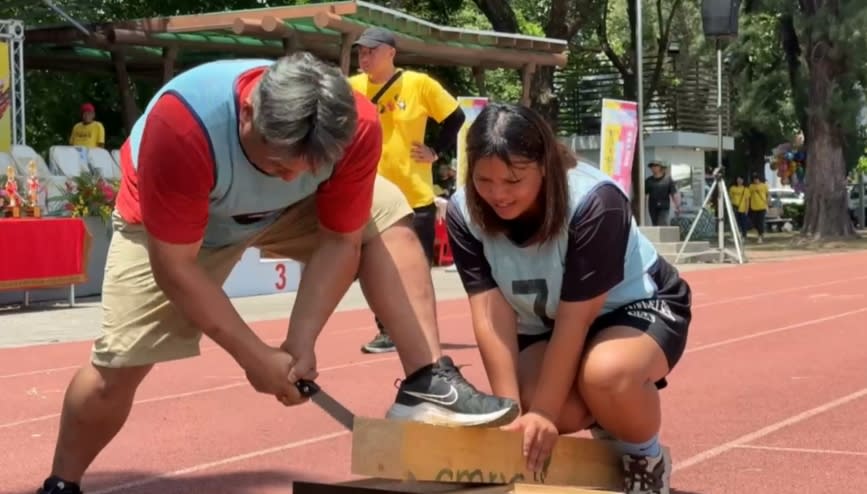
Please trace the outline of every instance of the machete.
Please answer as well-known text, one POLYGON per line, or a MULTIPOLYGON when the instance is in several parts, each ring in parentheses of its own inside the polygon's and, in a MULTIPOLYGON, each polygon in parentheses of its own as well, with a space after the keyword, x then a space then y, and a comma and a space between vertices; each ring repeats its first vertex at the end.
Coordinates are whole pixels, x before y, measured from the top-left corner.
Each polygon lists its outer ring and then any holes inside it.
POLYGON ((354 420, 354 414, 331 396, 320 388, 315 382, 308 380, 299 380, 296 385, 302 395, 309 398, 329 415, 351 432, 353 430, 354 420))

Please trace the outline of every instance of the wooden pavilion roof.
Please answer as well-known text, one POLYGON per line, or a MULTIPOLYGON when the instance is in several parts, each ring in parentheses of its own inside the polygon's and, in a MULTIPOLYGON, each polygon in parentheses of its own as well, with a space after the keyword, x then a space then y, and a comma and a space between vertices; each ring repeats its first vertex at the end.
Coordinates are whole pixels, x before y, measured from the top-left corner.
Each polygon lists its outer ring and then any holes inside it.
POLYGON ((486 31, 467 30, 433 24, 397 11, 358 0, 303 5, 86 24, 87 34, 71 24, 27 28, 25 35, 25 65, 28 69, 116 71, 121 62, 130 75, 167 76, 167 61, 171 60, 172 72, 210 60, 241 57, 277 57, 296 50, 307 50, 324 59, 338 60, 347 72, 350 63, 349 46, 364 29, 371 26, 386 27, 395 33, 398 45, 397 63, 401 65, 438 65, 475 67, 479 69, 498 68, 533 69, 538 66, 564 66, 567 61, 567 43, 562 40, 486 31))

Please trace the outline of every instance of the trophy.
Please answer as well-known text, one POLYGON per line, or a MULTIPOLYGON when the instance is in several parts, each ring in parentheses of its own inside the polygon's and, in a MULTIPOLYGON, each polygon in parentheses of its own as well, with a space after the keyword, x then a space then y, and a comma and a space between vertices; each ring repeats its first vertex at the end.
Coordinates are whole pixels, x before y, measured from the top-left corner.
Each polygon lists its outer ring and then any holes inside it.
POLYGON ((28 204, 25 210, 27 216, 31 216, 35 218, 41 218, 41 210, 38 203, 38 196, 40 188, 40 183, 37 174, 37 167, 35 162, 31 160, 28 166, 29 176, 27 181, 28 191, 28 204))
POLYGON ((18 188, 14 169, 10 164, 7 168, 6 176, 7 180, 5 187, 5 190, 7 197, 8 204, 5 205, 4 210, 4 215, 14 217, 16 218, 20 216, 21 199, 18 193, 18 188))

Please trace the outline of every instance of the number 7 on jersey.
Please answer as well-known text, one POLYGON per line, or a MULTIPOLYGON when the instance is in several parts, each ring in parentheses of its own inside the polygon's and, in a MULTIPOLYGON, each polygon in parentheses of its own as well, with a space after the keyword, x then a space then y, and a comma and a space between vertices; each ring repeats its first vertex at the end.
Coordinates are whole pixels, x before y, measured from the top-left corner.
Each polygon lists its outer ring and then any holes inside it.
POLYGON ((546 328, 553 329, 554 325, 554 320, 547 317, 546 308, 548 300, 549 292, 546 280, 542 278, 537 279, 521 280, 514 280, 512 283, 512 292, 516 295, 535 295, 534 304, 534 311, 546 328))

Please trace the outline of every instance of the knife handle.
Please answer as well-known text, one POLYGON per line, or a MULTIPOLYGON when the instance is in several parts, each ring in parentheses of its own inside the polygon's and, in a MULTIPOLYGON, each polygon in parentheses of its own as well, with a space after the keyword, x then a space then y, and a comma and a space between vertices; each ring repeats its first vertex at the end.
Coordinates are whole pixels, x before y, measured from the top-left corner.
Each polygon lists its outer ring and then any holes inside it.
POLYGON ((296 382, 296 386, 302 395, 306 397, 310 397, 317 393, 320 389, 318 385, 313 381, 301 379, 296 382))

